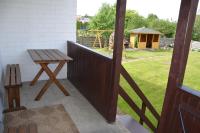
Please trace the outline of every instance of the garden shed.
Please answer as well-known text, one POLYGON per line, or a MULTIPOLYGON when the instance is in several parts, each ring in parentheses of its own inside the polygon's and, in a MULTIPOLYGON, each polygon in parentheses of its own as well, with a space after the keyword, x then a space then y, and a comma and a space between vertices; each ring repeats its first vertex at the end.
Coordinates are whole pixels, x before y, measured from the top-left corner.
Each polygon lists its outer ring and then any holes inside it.
POLYGON ((157 31, 156 30, 144 27, 141 28, 135 29, 134 29, 130 31, 130 47, 133 48, 137 48, 142 49, 149 48, 158 49, 159 47, 160 42, 160 38, 161 32, 157 31), (136 46, 136 41, 138 42, 136 46))

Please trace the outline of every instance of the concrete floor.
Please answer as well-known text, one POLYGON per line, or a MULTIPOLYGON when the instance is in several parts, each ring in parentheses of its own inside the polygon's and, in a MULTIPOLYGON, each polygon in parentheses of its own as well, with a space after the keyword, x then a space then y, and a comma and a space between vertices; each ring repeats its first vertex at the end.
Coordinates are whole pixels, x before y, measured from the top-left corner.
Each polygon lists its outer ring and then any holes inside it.
POLYGON ((112 124, 108 124, 105 120, 92 106, 77 90, 68 80, 60 80, 62 84, 63 84, 70 94, 70 96, 64 96, 62 92, 53 84, 51 86, 43 96, 40 101, 34 101, 34 99, 43 85, 44 85, 45 81, 41 81, 37 82, 35 86, 29 86, 29 82, 23 83, 23 86, 21 90, 21 105, 25 106, 28 108, 34 108, 41 107, 47 105, 63 104, 66 110, 70 115, 72 119, 81 133, 129 133, 129 132, 121 123, 117 121, 117 122, 112 124))

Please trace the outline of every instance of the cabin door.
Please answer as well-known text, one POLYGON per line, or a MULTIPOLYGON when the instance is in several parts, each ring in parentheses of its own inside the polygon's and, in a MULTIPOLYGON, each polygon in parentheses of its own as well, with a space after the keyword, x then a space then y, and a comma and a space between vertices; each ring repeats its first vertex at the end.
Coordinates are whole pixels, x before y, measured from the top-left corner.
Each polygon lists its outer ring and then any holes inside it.
POLYGON ((152 46, 153 34, 148 34, 147 37, 147 41, 146 48, 152 48, 152 46))

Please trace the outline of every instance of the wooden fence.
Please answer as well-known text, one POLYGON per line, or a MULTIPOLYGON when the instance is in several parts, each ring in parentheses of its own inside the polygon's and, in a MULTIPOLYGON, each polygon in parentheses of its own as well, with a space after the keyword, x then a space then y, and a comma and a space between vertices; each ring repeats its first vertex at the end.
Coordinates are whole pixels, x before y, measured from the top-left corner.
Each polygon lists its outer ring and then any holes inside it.
MULTIPOLYGON (((81 44, 88 47, 93 47, 94 43, 95 42, 95 47, 100 47, 100 45, 99 41, 94 42, 96 41, 94 40, 97 38, 94 36, 78 36, 77 39, 77 43, 81 44)), ((106 44, 105 40, 102 38, 101 37, 101 42, 103 48, 106 44)))

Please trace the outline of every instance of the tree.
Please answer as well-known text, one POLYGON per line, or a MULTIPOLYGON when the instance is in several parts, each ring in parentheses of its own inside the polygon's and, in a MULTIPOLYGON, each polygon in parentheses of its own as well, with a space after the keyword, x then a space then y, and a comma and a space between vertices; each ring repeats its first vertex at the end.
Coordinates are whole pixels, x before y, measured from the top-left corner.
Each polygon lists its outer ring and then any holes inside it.
POLYGON ((143 27, 146 26, 146 22, 144 17, 140 16, 136 11, 132 10, 128 10, 126 11, 125 24, 125 29, 127 30, 131 30, 137 28, 143 27))
MULTIPOLYGON (((89 29, 94 30, 113 30, 114 32, 115 20, 116 11, 116 7, 115 5, 111 5, 104 3, 101 8, 100 8, 98 12, 91 20, 89 24, 89 29)), ((108 40, 112 32, 108 31, 109 32, 104 32, 102 35, 106 42, 107 41, 108 43, 108 40)))
POLYGON ((116 10, 115 5, 111 5, 104 3, 101 8, 100 8, 98 12, 92 19, 89 25, 90 30, 91 29, 100 30, 113 30, 114 28, 115 22, 115 18, 116 10))
MULTIPOLYGON (((167 37, 174 37, 176 27, 176 23, 168 20, 159 19, 157 15, 153 14, 149 14, 147 18, 145 18, 137 13, 136 11, 132 10, 128 10, 126 11, 125 24, 125 35, 128 39, 130 34, 129 31, 136 28, 146 27, 154 29, 159 31, 165 35, 167 37)), ((114 30, 115 22, 116 7, 115 5, 111 5, 104 3, 97 13, 91 20, 89 24, 89 29, 96 30, 114 30)), ((108 39, 111 33, 109 32, 106 33, 102 35, 105 37, 108 39)))
POLYGON ((195 23, 193 30, 193 35, 192 36, 193 40, 198 41, 200 41, 200 15, 197 15, 195 23))
POLYGON ((159 31, 165 35, 167 37, 174 37, 175 32, 176 28, 176 24, 175 22, 171 22, 168 20, 159 19, 156 15, 152 14, 149 14, 146 20, 147 26, 148 27, 159 31))
POLYGON ((158 16, 152 13, 150 13, 147 18, 149 20, 158 20, 159 19, 158 16))
POLYGON ((149 14, 146 20, 147 26, 147 27, 154 28, 157 22, 158 20, 159 22, 159 19, 157 15, 153 14, 149 14))
POLYGON ((132 10, 128 10, 126 11, 125 22, 125 37, 128 38, 129 38, 130 34, 130 30, 137 28, 143 27, 146 26, 146 22, 144 17, 140 16, 136 11, 132 10))

